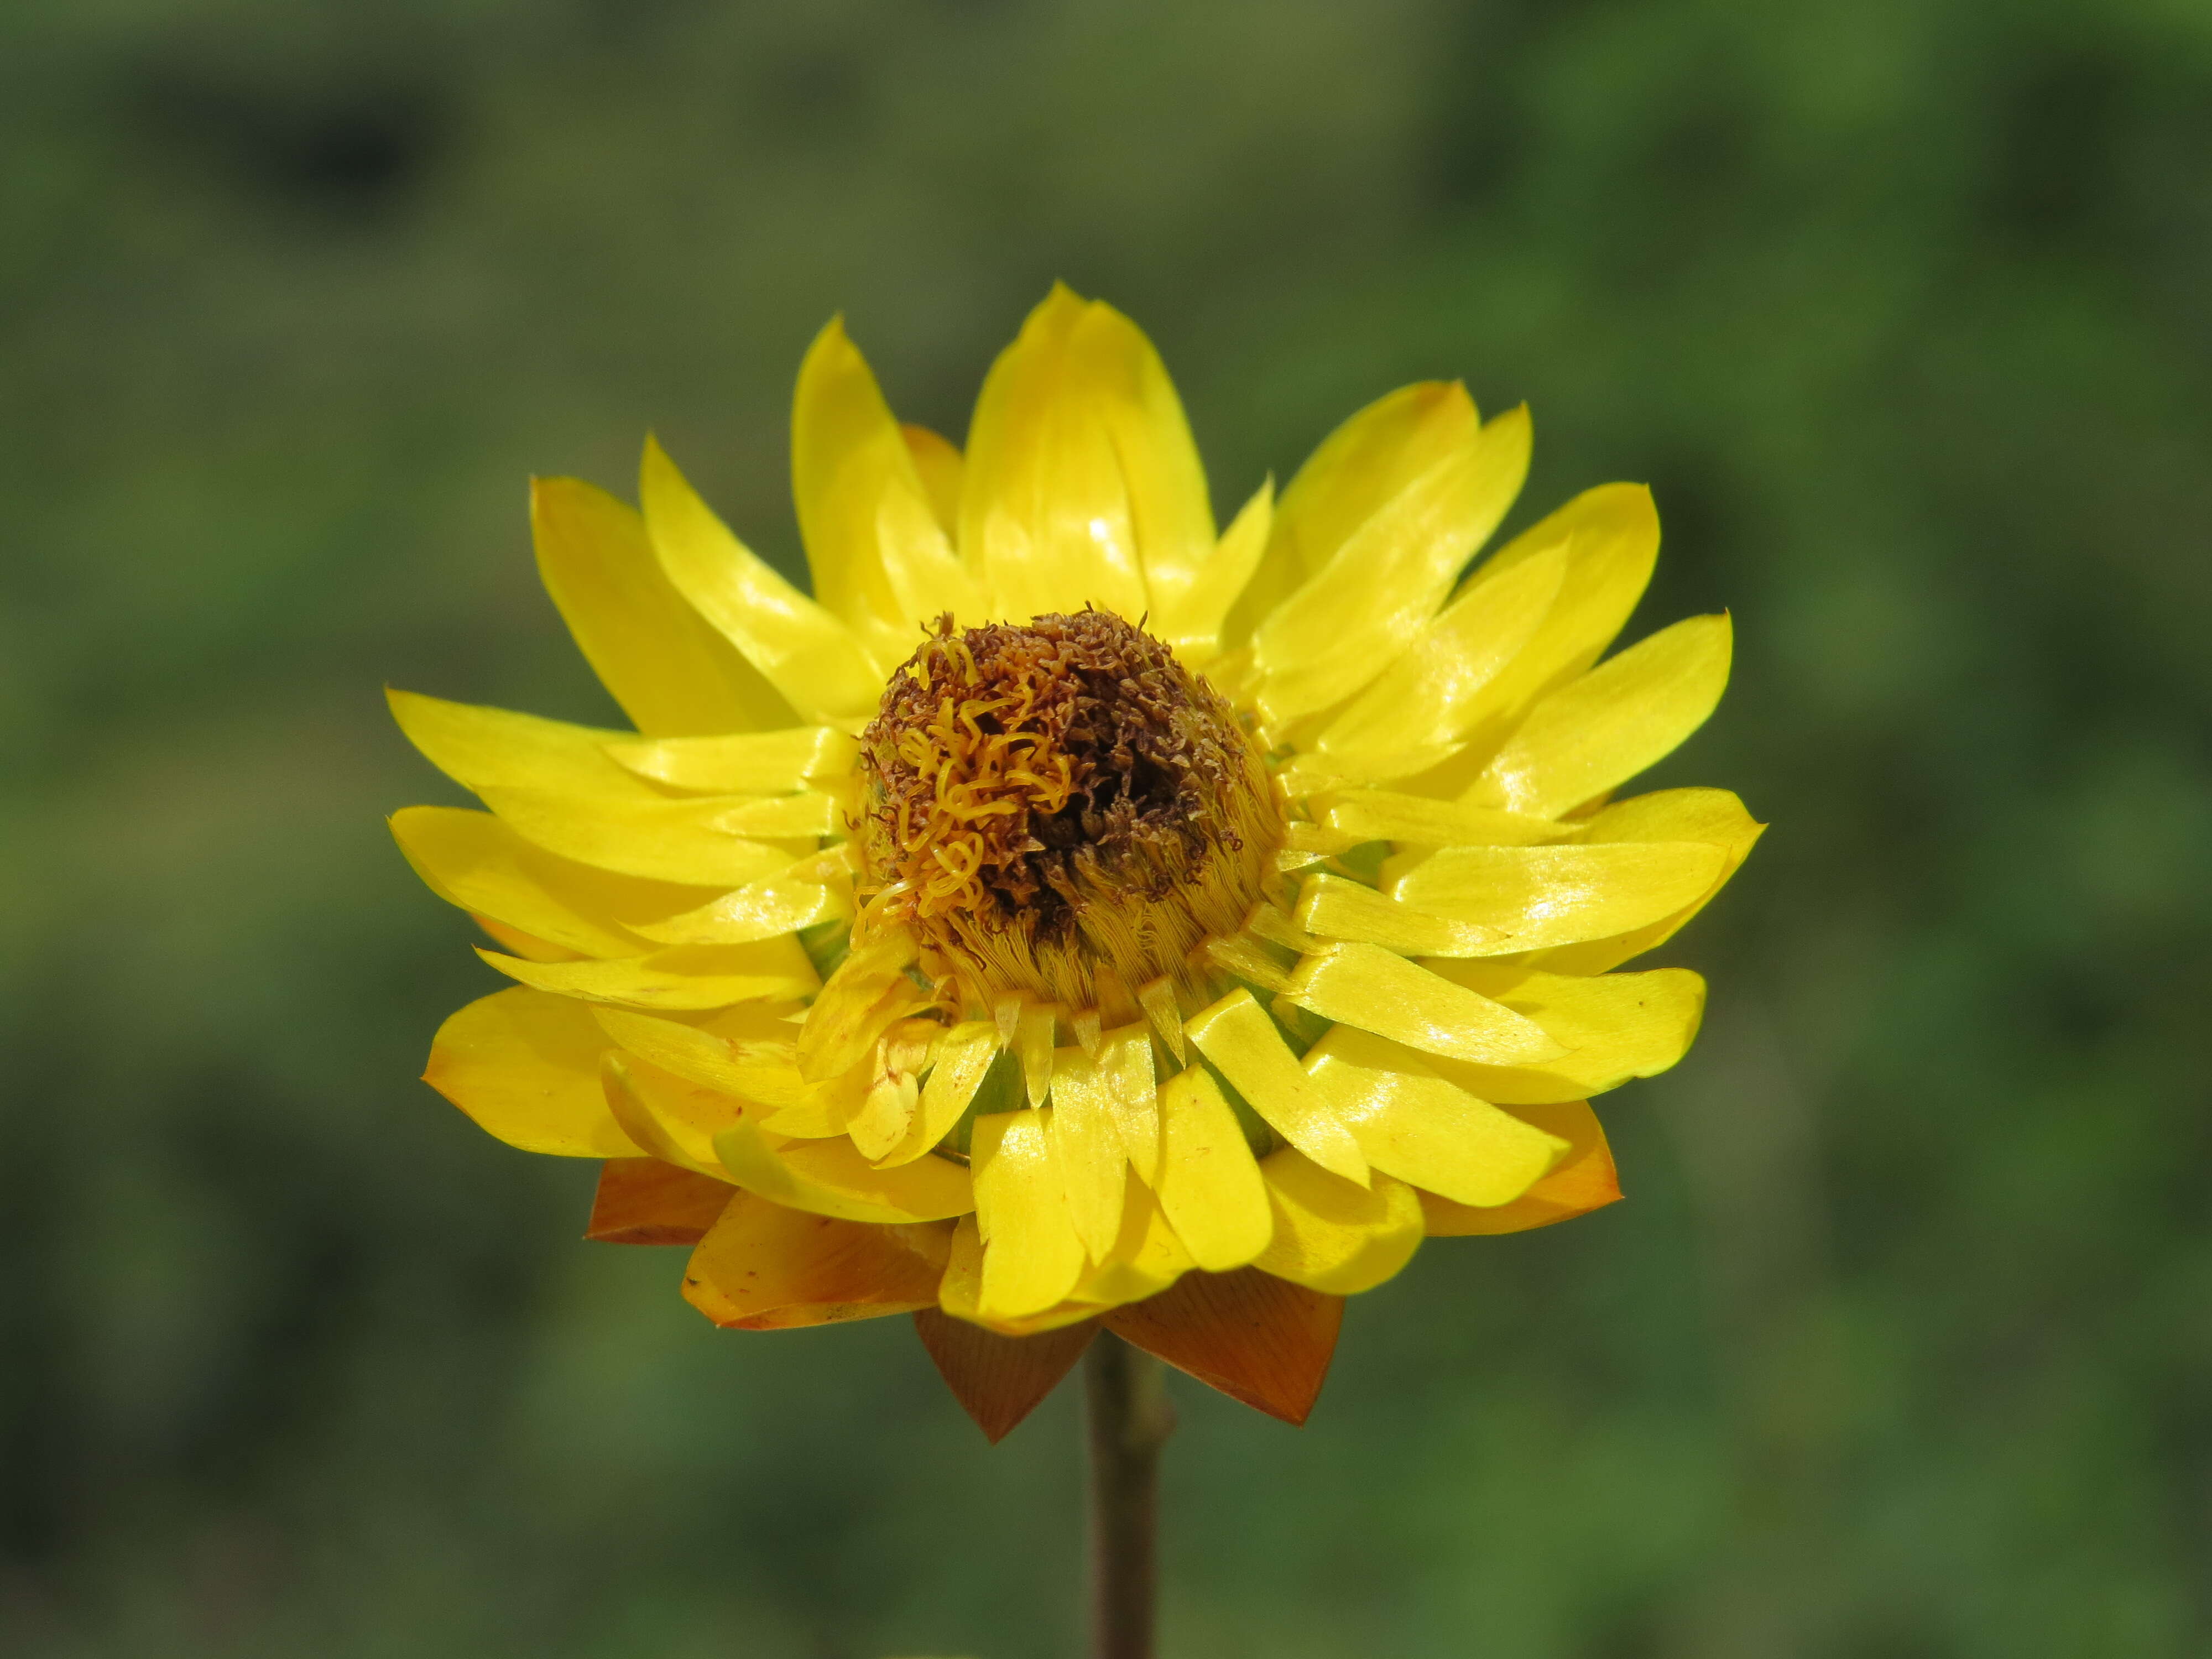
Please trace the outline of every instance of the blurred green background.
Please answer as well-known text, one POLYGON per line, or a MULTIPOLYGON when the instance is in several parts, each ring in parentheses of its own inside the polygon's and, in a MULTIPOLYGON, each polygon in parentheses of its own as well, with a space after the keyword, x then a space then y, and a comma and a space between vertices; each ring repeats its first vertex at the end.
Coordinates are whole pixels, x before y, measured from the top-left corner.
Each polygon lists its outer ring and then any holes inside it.
POLYGON ((1678 1072, 1608 1101, 1630 1202, 1560 1230, 1438 1244, 1352 1310, 1334 1378, 1303 1432, 1184 1386, 1169 1478, 1166 1639, 1177 1656, 1634 1659, 2187 1655, 2212 1649, 2212 12, 2198 0, 1886 0, 1803 8, 1697 0, 1181 0, 709 5, 695 0, 15 1, 0 12, 0 935, 8 1080, 0 1178, 0 1647, 12 1656, 1059 1656, 1076 1645, 1079 1464, 1068 1393, 991 1451, 941 1389, 903 1320, 770 1336, 714 1332, 677 1297, 680 1253, 581 1245, 591 1167, 507 1152, 414 1081, 435 1023, 496 982, 388 842, 383 813, 452 794, 389 726, 380 685, 611 720, 532 577, 522 483, 535 470, 628 486, 648 426, 756 546, 794 558, 783 419, 806 340, 842 309, 902 414, 957 434, 988 360, 1055 276, 1136 316, 1178 375, 1224 514, 1360 403, 1411 378, 1463 376, 1485 409, 1534 405, 1538 460, 1519 520, 1607 478, 1653 482, 1669 542, 1637 632, 1697 610, 1735 610, 1740 665, 1723 712, 1656 780, 1729 784, 1777 827, 1727 899, 1668 953, 1715 980, 1707 1035, 1678 1072))

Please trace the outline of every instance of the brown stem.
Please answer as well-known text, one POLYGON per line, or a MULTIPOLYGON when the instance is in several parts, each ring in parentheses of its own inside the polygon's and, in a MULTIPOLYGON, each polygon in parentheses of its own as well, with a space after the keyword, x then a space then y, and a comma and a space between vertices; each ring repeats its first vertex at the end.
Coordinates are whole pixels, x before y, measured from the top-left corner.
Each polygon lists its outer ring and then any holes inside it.
POLYGON ((1086 1419, 1090 1458, 1089 1500, 1092 1659, 1153 1659, 1155 1652, 1158 1468, 1161 1449, 1175 1423, 1159 1361, 1103 1330, 1088 1351, 1085 1362, 1086 1419))

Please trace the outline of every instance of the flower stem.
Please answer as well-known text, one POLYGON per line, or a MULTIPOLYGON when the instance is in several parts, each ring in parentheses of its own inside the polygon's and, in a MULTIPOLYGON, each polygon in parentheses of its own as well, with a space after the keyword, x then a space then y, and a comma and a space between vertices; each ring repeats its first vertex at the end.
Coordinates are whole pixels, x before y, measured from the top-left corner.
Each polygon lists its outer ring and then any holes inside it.
POLYGON ((1089 1468, 1091 1659, 1155 1659, 1158 1469, 1161 1449, 1175 1424, 1159 1360, 1102 1330, 1088 1351, 1085 1365, 1089 1468))

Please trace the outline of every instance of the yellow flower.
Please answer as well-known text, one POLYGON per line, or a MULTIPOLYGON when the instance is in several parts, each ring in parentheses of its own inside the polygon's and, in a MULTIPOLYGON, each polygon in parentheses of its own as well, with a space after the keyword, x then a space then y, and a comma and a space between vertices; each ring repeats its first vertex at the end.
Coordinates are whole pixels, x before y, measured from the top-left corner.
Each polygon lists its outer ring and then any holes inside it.
POLYGON ((1730 654, 1726 617, 1683 621, 1600 663, 1651 573, 1659 528, 1645 489, 1593 489, 1468 569, 1518 492, 1530 446, 1524 410, 1482 421, 1459 385, 1411 386, 1361 410, 1326 441, 1278 500, 1265 484, 1219 534, 1180 403, 1149 342, 1118 312, 1055 288, 988 376, 965 450, 894 419, 840 324, 824 329, 802 365, 793 419, 794 490, 815 592, 804 595, 738 541, 649 441, 638 512, 575 480, 539 480, 532 513, 541 573, 586 656, 638 728, 633 735, 394 692, 406 734, 491 810, 406 809, 392 829, 422 878, 504 947, 479 953, 518 985, 463 1008, 437 1034, 427 1079, 490 1133, 526 1151, 605 1159, 590 1237, 694 1245, 684 1294, 717 1323, 771 1329, 912 1310, 939 1368, 994 1438, 1043 1395, 1102 1324, 1242 1400, 1302 1421, 1328 1366, 1343 1297, 1388 1279, 1426 1236, 1508 1232, 1580 1214, 1619 1195, 1589 1096, 1674 1064, 1694 1036, 1704 985, 1686 970, 1611 971, 1668 938, 1718 891, 1760 832, 1733 794, 1697 788, 1608 799, 1700 726, 1723 692, 1730 654))

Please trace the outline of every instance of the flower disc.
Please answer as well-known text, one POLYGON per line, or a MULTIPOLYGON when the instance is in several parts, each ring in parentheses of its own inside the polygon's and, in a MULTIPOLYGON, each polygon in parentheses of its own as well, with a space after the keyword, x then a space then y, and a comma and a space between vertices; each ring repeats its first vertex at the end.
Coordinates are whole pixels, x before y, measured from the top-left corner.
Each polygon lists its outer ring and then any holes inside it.
POLYGON ((951 617, 890 678, 878 716, 863 734, 859 887, 884 917, 909 921, 919 934, 924 969, 954 980, 969 1008, 985 1012, 1010 994, 1100 1014, 1109 1024, 1137 1017, 1137 988, 1160 979, 1176 980, 1206 939, 1232 935, 1259 899, 1283 832, 1283 818, 1261 756, 1226 699, 1152 637, 1113 613, 1089 609, 955 632, 951 617))

